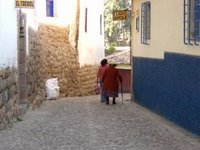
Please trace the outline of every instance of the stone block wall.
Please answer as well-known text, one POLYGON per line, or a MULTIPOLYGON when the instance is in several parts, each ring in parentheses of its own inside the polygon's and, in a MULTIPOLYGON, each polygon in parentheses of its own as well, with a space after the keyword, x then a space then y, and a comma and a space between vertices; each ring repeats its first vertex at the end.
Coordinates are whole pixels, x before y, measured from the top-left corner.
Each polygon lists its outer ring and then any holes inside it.
POLYGON ((47 71, 45 67, 44 60, 44 52, 40 50, 40 45, 38 35, 38 33, 34 31, 34 30, 30 28, 29 31, 29 51, 27 57, 26 63, 27 63, 26 67, 27 69, 26 74, 26 78, 27 96, 27 101, 35 107, 39 106, 44 100, 45 98, 45 80, 47 75, 47 71))
POLYGON ((2 129, 6 127, 8 125, 12 125, 12 123, 16 121, 20 115, 20 112, 18 99, 17 80, 17 72, 15 68, 12 68, 8 67, 5 69, 1 69, 0 72, 0 129, 2 129))

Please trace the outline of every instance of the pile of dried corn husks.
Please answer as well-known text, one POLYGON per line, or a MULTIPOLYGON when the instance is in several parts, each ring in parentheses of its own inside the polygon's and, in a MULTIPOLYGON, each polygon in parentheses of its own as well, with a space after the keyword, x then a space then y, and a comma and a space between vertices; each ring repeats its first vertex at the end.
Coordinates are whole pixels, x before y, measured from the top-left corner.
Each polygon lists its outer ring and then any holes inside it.
POLYGON ((43 24, 39 26, 39 27, 37 32, 32 29, 29 29, 29 53, 27 59, 27 91, 28 99, 33 105, 37 106, 41 104, 45 98, 45 83, 47 79, 52 78, 58 78, 58 82, 60 89, 60 97, 71 96, 77 96, 90 95, 94 94, 94 85, 96 80, 97 66, 88 65, 80 67, 78 60, 78 51, 70 45, 69 32, 69 27, 61 27, 53 25, 47 25, 43 24))

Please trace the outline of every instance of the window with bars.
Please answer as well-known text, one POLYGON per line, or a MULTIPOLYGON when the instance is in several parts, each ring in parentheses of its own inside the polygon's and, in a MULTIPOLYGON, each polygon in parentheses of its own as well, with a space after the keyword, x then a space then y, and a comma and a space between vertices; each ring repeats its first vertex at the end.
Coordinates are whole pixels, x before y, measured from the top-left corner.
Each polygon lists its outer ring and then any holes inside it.
POLYGON ((150 36, 151 38, 150 34, 151 20, 151 6, 150 2, 144 2, 146 3, 142 3, 141 8, 141 43, 144 44, 149 44, 150 36))
POLYGON ((187 45, 199 45, 200 43, 200 0, 184 0, 184 43, 187 45))

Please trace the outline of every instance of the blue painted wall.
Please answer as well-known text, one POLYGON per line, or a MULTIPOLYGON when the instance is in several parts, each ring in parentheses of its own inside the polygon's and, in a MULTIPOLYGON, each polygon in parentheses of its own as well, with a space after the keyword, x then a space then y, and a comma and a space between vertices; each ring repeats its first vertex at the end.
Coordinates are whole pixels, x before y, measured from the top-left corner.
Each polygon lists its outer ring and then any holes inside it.
POLYGON ((133 57, 133 63, 132 67, 133 71, 133 88, 134 98, 136 102, 146 107, 170 120, 181 126, 186 129, 200 136, 200 57, 196 56, 188 55, 173 53, 165 53, 164 59, 153 59, 149 58, 133 57))

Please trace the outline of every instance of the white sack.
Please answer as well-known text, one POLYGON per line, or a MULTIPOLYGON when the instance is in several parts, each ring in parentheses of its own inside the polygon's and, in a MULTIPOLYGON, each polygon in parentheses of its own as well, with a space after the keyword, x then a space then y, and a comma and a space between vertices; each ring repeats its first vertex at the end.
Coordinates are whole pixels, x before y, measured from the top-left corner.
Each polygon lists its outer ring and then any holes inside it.
POLYGON ((59 96, 60 92, 59 91, 60 87, 58 85, 58 79, 56 78, 50 78, 52 79, 48 79, 46 82, 46 89, 47 99, 57 99, 59 96))

